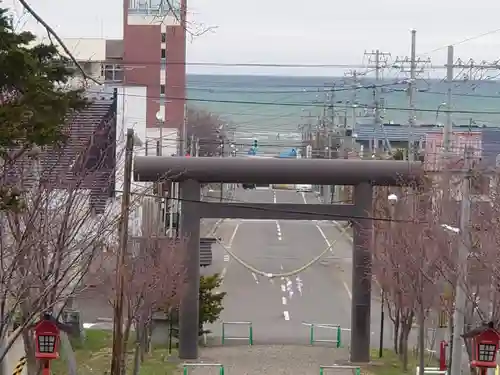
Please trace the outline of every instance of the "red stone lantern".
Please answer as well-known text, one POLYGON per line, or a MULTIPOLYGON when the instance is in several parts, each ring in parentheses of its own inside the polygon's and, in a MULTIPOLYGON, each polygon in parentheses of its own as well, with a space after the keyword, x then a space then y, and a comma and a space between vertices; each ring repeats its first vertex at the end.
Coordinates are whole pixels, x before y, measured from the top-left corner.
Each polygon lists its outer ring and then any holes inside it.
POLYGON ((493 328, 493 323, 490 322, 486 325, 468 332, 463 335, 464 339, 469 340, 471 351, 471 367, 479 368, 481 373, 485 374, 488 368, 496 368, 496 355, 498 350, 500 337, 500 333, 493 328))
POLYGON ((446 354, 448 345, 448 342, 443 340, 443 341, 440 342, 439 359, 439 367, 440 371, 444 371, 447 370, 447 358, 446 354))
POLYGON ((41 361, 43 365, 43 375, 50 375, 50 361, 59 358, 59 354, 58 352, 60 340, 60 329, 57 322, 49 313, 35 325, 34 330, 35 341, 36 343, 35 358, 41 361))

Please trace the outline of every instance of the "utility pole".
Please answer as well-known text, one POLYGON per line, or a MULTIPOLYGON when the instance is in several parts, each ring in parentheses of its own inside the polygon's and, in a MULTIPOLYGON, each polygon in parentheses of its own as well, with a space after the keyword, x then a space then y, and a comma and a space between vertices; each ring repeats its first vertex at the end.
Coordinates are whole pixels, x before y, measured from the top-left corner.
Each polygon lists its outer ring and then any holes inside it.
MULTIPOLYGON (((226 155, 224 155, 225 149, 224 151, 225 145, 225 140, 223 135, 221 135, 221 140, 220 149, 221 149, 220 153, 220 157, 222 158, 226 155)), ((222 181, 220 184, 220 202, 223 202, 224 198, 224 184, 222 181)))
MULTIPOLYGON (((452 133, 452 119, 451 115, 452 103, 452 91, 454 75, 454 46, 450 45, 447 52, 447 66, 446 64, 447 71, 447 75, 446 79, 448 88, 447 87, 446 119, 446 123, 444 128, 443 139, 444 152, 447 154, 450 152, 450 141, 452 133)), ((447 157, 448 155, 444 156, 447 157)))
POLYGON ((412 131, 415 124, 414 92, 415 81, 416 75, 416 30, 412 28, 411 33, 411 46, 410 69, 410 79, 408 83, 408 95, 409 117, 409 121, 408 125, 410 130, 409 131, 408 147, 409 153, 409 161, 415 161, 414 148, 414 143, 412 131))
POLYGON ((470 223, 470 177, 472 165, 471 155, 471 151, 466 145, 465 154, 465 175, 461 187, 461 202, 460 231, 461 239, 459 242, 458 259, 458 263, 462 268, 459 275, 456 288, 455 307, 453 317, 453 330, 450 375, 460 375, 462 366, 462 340, 461 335, 464 330, 464 315, 467 297, 465 287, 467 272, 466 266, 469 252, 469 235, 468 231, 470 223))
POLYGON ((121 211, 119 231, 119 243, 118 252, 116 258, 116 291, 114 307, 113 332, 113 345, 112 352, 111 375, 121 375, 121 370, 123 354, 123 335, 124 291, 124 270, 126 262, 126 256, 128 248, 129 213, 130 209, 132 170, 133 158, 134 132, 131 128, 127 130, 124 172, 124 183, 121 207, 121 211))
POLYGON ((411 32, 411 48, 410 57, 405 57, 402 59, 397 58, 393 66, 400 69, 403 72, 409 73, 410 77, 408 81, 407 96, 408 94, 408 108, 409 112, 408 121, 409 132, 408 137, 408 153, 410 161, 415 160, 415 149, 412 131, 413 128, 416 124, 416 116, 414 102, 415 97, 416 79, 418 75, 424 71, 425 65, 430 64, 430 59, 423 60, 416 57, 416 30, 412 29, 411 32))
MULTIPOLYGON (((389 60, 391 56, 391 54, 387 52, 382 52, 378 49, 370 52, 365 51, 364 55, 369 58, 368 59, 369 64, 374 64, 375 76, 376 85, 373 90, 373 101, 375 112, 375 128, 381 128, 384 134, 385 134, 384 124, 383 124, 381 116, 381 103, 379 87, 377 86, 380 82, 382 69, 386 68, 389 60)), ((386 135, 385 137, 385 141, 388 152, 392 155, 392 149, 389 141, 386 135)))
POLYGON ((195 139, 194 135, 191 135, 190 140, 190 148, 189 155, 191 156, 195 156, 195 152, 196 148, 195 139))

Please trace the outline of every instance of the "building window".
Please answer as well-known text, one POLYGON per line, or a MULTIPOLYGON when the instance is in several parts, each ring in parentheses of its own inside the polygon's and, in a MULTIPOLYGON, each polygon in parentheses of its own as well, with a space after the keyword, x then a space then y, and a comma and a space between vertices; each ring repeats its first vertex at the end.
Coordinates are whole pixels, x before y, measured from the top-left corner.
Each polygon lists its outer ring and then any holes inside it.
POLYGON ((161 58, 164 59, 166 58, 166 50, 167 49, 163 48, 161 50, 161 58))
POLYGON ((163 84, 161 85, 160 86, 160 95, 165 95, 165 93, 166 89, 164 84, 163 84))
POLYGON ((161 41, 162 43, 166 43, 166 33, 161 33, 161 41))
POLYGON ((103 79, 107 82, 122 82, 124 78, 124 73, 123 66, 118 64, 103 64, 101 67, 101 76, 105 78, 103 79))

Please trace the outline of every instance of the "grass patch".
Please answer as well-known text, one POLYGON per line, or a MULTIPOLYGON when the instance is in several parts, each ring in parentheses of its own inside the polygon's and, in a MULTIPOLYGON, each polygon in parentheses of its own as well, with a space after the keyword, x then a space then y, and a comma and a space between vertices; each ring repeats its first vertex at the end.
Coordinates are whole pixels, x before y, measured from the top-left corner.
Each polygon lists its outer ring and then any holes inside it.
MULTIPOLYGON (((384 349, 382 358, 379 358, 379 353, 378 349, 371 350, 372 363, 366 366, 362 369, 365 374, 380 375, 400 375, 404 373, 402 362, 400 360, 398 355, 393 351, 388 349, 384 349)), ((408 371, 405 373, 411 374, 415 374, 416 367, 418 366, 418 358, 410 350, 408 361, 408 371)), ((425 362, 425 367, 437 367, 438 363, 434 358, 430 358, 426 353, 425 362)))
MULTIPOLYGON (((78 342, 72 342, 77 363, 79 375, 101 375, 108 374, 110 370, 111 356, 111 352, 112 332, 104 330, 86 330, 86 339, 84 343, 78 342)), ((145 362, 142 364, 139 375, 170 375, 175 373, 177 366, 167 361, 168 355, 168 350, 164 348, 154 348, 151 353, 147 355, 145 362)), ((65 355, 61 352, 61 358, 52 362, 52 375, 68 375, 68 368, 64 359, 65 355)), ((133 350, 130 350, 128 357, 129 363, 129 375, 132 370, 133 350)))

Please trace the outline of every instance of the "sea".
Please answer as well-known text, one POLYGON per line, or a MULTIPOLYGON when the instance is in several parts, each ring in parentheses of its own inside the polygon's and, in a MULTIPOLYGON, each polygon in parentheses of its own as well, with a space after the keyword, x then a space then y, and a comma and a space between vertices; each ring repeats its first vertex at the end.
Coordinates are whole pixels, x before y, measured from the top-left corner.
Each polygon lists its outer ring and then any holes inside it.
MULTIPOLYGON (((301 143, 303 125, 310 124, 314 127, 322 116, 330 116, 335 111, 337 121, 352 123, 354 111, 357 123, 373 123, 373 104, 376 93, 383 108, 382 117, 383 123, 408 124, 410 114, 414 114, 416 124, 441 124, 446 121, 447 95, 450 85, 442 79, 417 79, 413 86, 413 111, 409 110, 408 80, 404 77, 395 77, 377 81, 373 78, 363 77, 354 80, 346 77, 268 76, 244 75, 187 75, 187 93, 188 105, 217 114, 227 126, 235 140, 246 147, 256 138, 262 145, 268 144, 274 151, 297 146, 301 143)), ((464 78, 452 82, 452 120, 454 125, 466 125, 500 127, 500 81, 493 79, 471 80, 464 78)))

